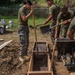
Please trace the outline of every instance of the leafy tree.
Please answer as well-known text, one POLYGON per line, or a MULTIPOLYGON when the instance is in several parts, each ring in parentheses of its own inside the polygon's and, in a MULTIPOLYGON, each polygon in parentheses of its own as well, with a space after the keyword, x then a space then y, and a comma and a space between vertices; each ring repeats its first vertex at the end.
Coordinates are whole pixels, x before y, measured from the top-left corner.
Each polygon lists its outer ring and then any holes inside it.
POLYGON ((14 3, 17 4, 18 2, 18 4, 22 3, 23 0, 15 0, 14 3))
POLYGON ((23 0, 1 0, 0 2, 0 6, 6 6, 15 4, 20 3, 18 4, 22 3, 23 0))

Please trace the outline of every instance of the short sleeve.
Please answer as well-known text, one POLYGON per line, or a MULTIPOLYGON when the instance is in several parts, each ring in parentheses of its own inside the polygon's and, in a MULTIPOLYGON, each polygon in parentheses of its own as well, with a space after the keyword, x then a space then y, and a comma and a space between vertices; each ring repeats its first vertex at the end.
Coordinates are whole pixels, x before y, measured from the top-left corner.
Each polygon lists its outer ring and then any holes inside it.
POLYGON ((70 13, 70 18, 73 18, 74 16, 74 11, 70 10, 67 11, 70 13))
POLYGON ((59 21, 60 23, 61 19, 61 15, 63 14, 59 13, 57 17, 57 21, 59 21))
POLYGON ((23 8, 21 11, 21 15, 26 15, 26 9, 23 8))
POLYGON ((49 10, 49 14, 53 14, 53 7, 50 7, 49 10))

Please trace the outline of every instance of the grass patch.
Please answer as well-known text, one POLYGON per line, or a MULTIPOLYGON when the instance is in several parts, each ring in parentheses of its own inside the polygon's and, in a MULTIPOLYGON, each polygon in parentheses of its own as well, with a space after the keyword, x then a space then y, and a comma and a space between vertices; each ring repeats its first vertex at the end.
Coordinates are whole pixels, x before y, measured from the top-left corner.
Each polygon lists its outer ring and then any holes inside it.
MULTIPOLYGON (((7 26, 9 26, 9 21, 12 20, 14 24, 14 27, 13 27, 9 29, 17 30, 18 26, 18 20, 17 16, 1 16, 1 19, 5 19, 7 26)), ((43 23, 46 19, 44 18, 35 18, 35 23, 36 25, 39 24, 43 23)), ((31 17, 28 22, 28 24, 33 26, 33 21, 31 17)))
MULTIPOLYGON (((42 18, 35 18, 35 23, 36 25, 39 24, 43 23, 46 19, 42 18)), ((31 19, 29 19, 29 25, 33 25, 33 20, 31 19)))
POLYGON ((18 18, 15 16, 1 16, 1 19, 5 19, 6 25, 9 26, 9 21, 12 20, 14 24, 14 27, 10 28, 16 30, 18 26, 18 18))

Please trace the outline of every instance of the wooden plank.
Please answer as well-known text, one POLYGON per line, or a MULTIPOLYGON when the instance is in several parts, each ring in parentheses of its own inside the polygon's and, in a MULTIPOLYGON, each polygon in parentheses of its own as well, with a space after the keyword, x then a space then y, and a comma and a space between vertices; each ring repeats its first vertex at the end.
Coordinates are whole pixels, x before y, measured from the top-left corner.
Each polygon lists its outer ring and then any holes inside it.
POLYGON ((6 42, 1 45, 0 46, 0 50, 4 48, 6 46, 11 42, 13 41, 11 40, 6 42))
POLYGON ((51 63, 50 58, 48 53, 48 71, 52 70, 51 69, 51 63))
POLYGON ((4 41, 4 39, 0 39, 0 41, 4 41))
POLYGON ((71 73, 69 74, 71 75, 75 75, 75 72, 71 73))
POLYGON ((56 48, 57 43, 57 39, 55 39, 53 47, 52 59, 51 66, 51 70, 53 68, 54 60, 54 56, 56 48))
POLYGON ((33 51, 33 53, 48 53, 48 51, 33 51))
POLYGON ((53 75, 50 73, 35 73, 33 74, 28 74, 31 75, 53 75))
POLYGON ((60 41, 61 43, 64 42, 64 43, 67 42, 75 42, 75 40, 71 40, 67 38, 58 38, 57 40, 58 44, 60 41))
POLYGON ((32 71, 33 67, 33 55, 32 55, 30 60, 29 67, 28 71, 32 71))
POLYGON ((28 75, 52 75, 54 74, 50 71, 32 71, 28 72, 28 75))

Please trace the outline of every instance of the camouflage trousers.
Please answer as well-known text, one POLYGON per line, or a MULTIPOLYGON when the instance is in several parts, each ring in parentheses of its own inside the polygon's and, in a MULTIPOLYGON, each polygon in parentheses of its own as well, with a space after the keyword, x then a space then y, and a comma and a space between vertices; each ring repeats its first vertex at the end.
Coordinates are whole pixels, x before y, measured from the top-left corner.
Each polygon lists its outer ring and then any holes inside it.
MULTIPOLYGON (((51 36, 54 40, 55 31, 55 28, 52 28, 51 31, 51 36)), ((56 23, 54 21, 51 26, 51 27, 56 25, 56 23)))
POLYGON ((20 57, 21 56, 27 55, 27 52, 29 44, 29 33, 28 29, 24 29, 26 28, 20 26, 18 30, 19 37, 21 45, 20 53, 20 57))
POLYGON ((69 25, 65 27, 65 26, 62 25, 61 27, 62 29, 62 37, 65 38, 66 38, 67 33, 69 26, 69 25))

